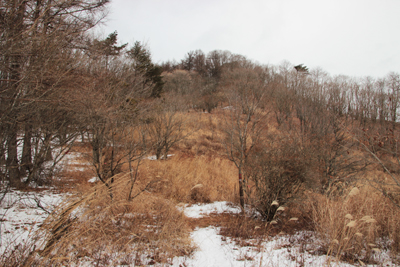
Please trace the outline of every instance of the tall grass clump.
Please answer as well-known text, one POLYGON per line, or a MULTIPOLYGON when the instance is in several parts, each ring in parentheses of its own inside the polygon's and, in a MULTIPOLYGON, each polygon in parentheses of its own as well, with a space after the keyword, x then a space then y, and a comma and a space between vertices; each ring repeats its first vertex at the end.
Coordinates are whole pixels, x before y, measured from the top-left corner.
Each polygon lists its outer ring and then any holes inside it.
POLYGON ((383 250, 390 250, 393 256, 397 255, 399 236, 399 225, 398 220, 400 212, 394 208, 392 204, 380 195, 375 193, 368 187, 360 189, 353 187, 344 197, 333 199, 321 194, 310 194, 309 198, 310 212, 314 225, 316 231, 322 242, 322 249, 328 256, 335 256, 337 260, 346 260, 352 262, 373 263, 379 260, 380 255, 383 250))
POLYGON ((182 213, 176 209, 175 205, 166 199, 159 197, 144 190, 151 189, 149 185, 139 184, 132 188, 134 192, 130 192, 130 176, 126 174, 115 177, 111 187, 100 184, 92 188, 89 192, 72 198, 57 209, 44 223, 39 234, 41 238, 41 245, 32 264, 62 266, 85 263, 98 266, 133 265, 144 265, 158 263, 167 263, 175 256, 189 255, 193 249, 189 235, 189 229, 182 213))
POLYGON ((182 155, 177 155, 165 161, 148 161, 141 166, 140 173, 147 177, 158 177, 160 181, 154 191, 160 194, 165 198, 173 200, 177 202, 194 203, 202 202, 203 203, 218 201, 235 201, 237 181, 237 172, 229 160, 218 157, 207 156, 189 157, 182 155))

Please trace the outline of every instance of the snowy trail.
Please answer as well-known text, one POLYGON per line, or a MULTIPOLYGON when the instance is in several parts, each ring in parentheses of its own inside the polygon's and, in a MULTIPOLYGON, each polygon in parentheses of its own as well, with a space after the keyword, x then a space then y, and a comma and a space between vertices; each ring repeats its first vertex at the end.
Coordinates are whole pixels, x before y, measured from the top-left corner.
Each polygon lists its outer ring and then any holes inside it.
POLYGON ((199 228, 194 231, 191 236, 194 242, 197 246, 197 249, 191 258, 175 258, 173 266, 196 266, 219 267, 246 266, 252 266, 255 262, 244 260, 241 256, 244 252, 246 255, 248 248, 238 248, 233 243, 229 243, 222 241, 221 237, 218 233, 218 229, 214 227, 209 227, 205 228, 199 228))
MULTIPOLYGON (((197 228, 192 232, 191 236, 198 249, 189 257, 176 257, 173 261, 173 266, 179 267, 183 266, 218 267, 274 266, 281 267, 286 267, 308 266, 312 267, 327 266, 338 266, 345 267, 356 266, 346 263, 341 262, 337 263, 334 258, 328 263, 329 260, 327 256, 312 255, 305 251, 301 251, 299 245, 294 245, 288 236, 278 236, 261 244, 261 251, 255 247, 242 247, 238 246, 228 238, 223 237, 218 234, 219 228, 210 226, 205 228, 197 228)), ((221 213, 226 212, 235 213, 239 213, 240 209, 231 205, 226 202, 213 202, 215 203, 186 206, 182 208, 187 217, 195 218, 199 218, 210 215, 213 212, 221 213)), ((387 255, 381 259, 387 264, 383 266, 396 266, 391 263, 390 259, 387 255)), ((293 238, 301 238, 304 233, 300 233, 293 238)), ((318 242, 314 238, 313 243, 318 242)))
POLYGON ((218 235, 216 230, 211 227, 206 228, 202 228, 197 230, 193 233, 192 237, 196 244, 199 246, 199 250, 195 253, 193 261, 202 266, 234 266, 231 262, 231 256, 228 250, 222 244, 221 238, 218 235))

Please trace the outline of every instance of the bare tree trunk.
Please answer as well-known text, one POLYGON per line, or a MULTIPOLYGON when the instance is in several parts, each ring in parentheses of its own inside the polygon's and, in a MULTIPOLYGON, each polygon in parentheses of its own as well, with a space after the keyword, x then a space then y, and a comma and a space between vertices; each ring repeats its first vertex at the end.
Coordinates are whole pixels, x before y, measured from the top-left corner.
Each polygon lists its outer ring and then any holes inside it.
POLYGON ((225 113, 225 121, 222 127, 224 134, 223 141, 228 159, 234 163, 238 170, 239 174, 239 191, 240 205, 244 210, 244 199, 246 180, 247 178, 244 172, 247 164, 247 158, 253 152, 253 148, 261 144, 262 134, 266 126, 263 122, 266 120, 267 112, 261 108, 262 103, 265 99, 265 85, 266 81, 262 79, 261 70, 250 69, 238 69, 227 73, 222 77, 227 83, 226 91, 229 104, 232 108, 225 113))
POLYGON ((16 186, 20 186, 20 177, 18 160, 17 145, 18 144, 17 139, 17 126, 15 122, 10 128, 9 130, 9 134, 7 146, 7 156, 8 176, 9 180, 12 187, 16 186))
POLYGON ((156 159, 159 160, 161 158, 162 150, 163 147, 161 146, 159 147, 157 147, 156 150, 155 155, 156 153, 156 159))
POLYGON ((240 167, 239 170, 239 190, 240 204, 243 209, 244 209, 244 190, 243 186, 242 171, 240 167))
POLYGON ((18 157, 17 149, 18 143, 18 128, 16 111, 11 109, 18 107, 19 87, 18 83, 21 77, 21 59, 22 47, 18 44, 13 43, 15 39, 18 40, 23 30, 24 25, 24 15, 26 7, 26 1, 15 1, 11 4, 11 8, 9 35, 9 41, 8 39, 11 54, 10 55, 10 61, 8 62, 10 70, 9 73, 10 82, 8 90, 8 94, 12 102, 10 106, 11 110, 9 117, 9 122, 7 144, 7 157, 8 177, 11 186, 20 186, 20 177, 18 157))
POLYGON ((25 173, 27 172, 29 173, 32 167, 32 126, 28 124, 25 125, 25 130, 23 148, 21 162, 21 173, 25 173))

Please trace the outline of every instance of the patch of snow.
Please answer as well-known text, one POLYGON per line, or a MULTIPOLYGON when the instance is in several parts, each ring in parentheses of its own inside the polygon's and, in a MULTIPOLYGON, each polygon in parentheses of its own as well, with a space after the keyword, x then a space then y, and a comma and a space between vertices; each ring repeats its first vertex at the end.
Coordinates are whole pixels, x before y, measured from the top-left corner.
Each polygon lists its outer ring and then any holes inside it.
POLYGON ((39 227, 43 221, 47 218, 48 214, 45 210, 51 212, 62 200, 64 196, 63 194, 57 194, 48 190, 38 192, 30 192, 12 191, 8 193, 0 204, 0 233, 1 237, 0 244, 0 253, 4 253, 4 250, 12 246, 29 242, 34 233, 39 227), (39 203, 42 208, 39 207, 38 203, 39 203))
MULTIPOLYGON (((151 155, 153 156, 148 156, 147 159, 152 160, 157 160, 157 159, 156 155, 151 155)), ((167 158, 175 155, 173 154, 169 154, 168 153, 167 158)), ((164 158, 163 154, 160 159, 163 159, 164 158)))
POLYGON ((241 209, 238 207, 233 206, 233 205, 228 202, 224 201, 220 201, 222 202, 216 202, 208 204, 203 204, 185 205, 183 209, 184 214, 188 217, 193 218, 202 218, 202 217, 210 215, 212 213, 222 213, 226 212, 231 213, 240 213, 241 209))
MULTIPOLYGON (((207 266, 214 267, 268 266, 288 266, 292 267, 301 266, 325 266, 328 262, 329 258, 325 256, 315 256, 305 252, 301 252, 299 247, 293 245, 286 247, 287 237, 278 237, 268 242, 264 242, 258 246, 250 247, 242 247, 237 245, 228 238, 224 238, 218 234, 219 229, 215 227, 209 227, 205 228, 198 228, 190 235, 197 246, 197 249, 191 257, 176 257, 173 261, 173 266, 207 266)), ((352 265, 340 262, 338 265, 333 258, 329 266, 340 266, 347 267, 352 265)))
POLYGON ((227 107, 223 107, 222 110, 230 110, 235 108, 232 106, 225 106, 227 107))
POLYGON ((72 166, 68 166, 68 169, 71 171, 80 171, 82 172, 87 170, 89 168, 85 167, 80 167, 72 166))
POLYGON ((82 153, 78 152, 70 152, 66 153, 60 163, 62 165, 72 164, 81 165, 91 165, 90 163, 86 161, 82 161, 82 153))
POLYGON ((94 177, 88 180, 89 183, 94 183, 98 181, 100 181, 98 177, 94 177))

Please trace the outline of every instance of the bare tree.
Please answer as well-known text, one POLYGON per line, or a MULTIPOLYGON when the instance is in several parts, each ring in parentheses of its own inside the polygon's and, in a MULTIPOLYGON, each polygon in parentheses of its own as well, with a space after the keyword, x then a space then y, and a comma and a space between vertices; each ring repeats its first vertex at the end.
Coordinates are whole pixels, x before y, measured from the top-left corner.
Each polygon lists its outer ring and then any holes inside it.
POLYGON ((182 111, 185 111, 185 104, 177 102, 174 98, 175 103, 166 100, 160 101, 154 105, 154 108, 149 115, 148 122, 145 126, 151 143, 155 152, 157 160, 162 158, 167 159, 169 151, 172 147, 192 134, 195 129, 187 129, 188 125, 188 120, 182 111))
POLYGON ((396 127, 397 119, 397 114, 400 102, 400 75, 396 73, 390 73, 387 78, 388 87, 389 91, 388 93, 389 99, 389 107, 393 131, 396 127))
POLYGON ((399 173, 400 165, 400 161, 399 140, 400 134, 398 130, 389 129, 388 131, 384 132, 365 130, 357 135, 349 131, 348 132, 370 157, 371 161, 377 164, 386 175, 382 176, 375 175, 370 178, 366 179, 370 186, 374 188, 393 203, 398 208, 400 208, 400 177, 399 173))
POLYGON ((279 126, 283 124, 285 122, 289 123, 288 124, 289 129, 291 129, 291 125, 292 115, 294 107, 294 97, 293 92, 289 91, 284 84, 277 82, 276 81, 274 88, 273 96, 274 100, 273 102, 275 117, 277 122, 279 126))
POLYGON ((187 53, 181 63, 183 69, 189 71, 189 72, 193 70, 194 68, 194 64, 195 52, 193 51, 191 51, 187 53))
POLYGON ((195 93, 194 90, 195 85, 194 84, 194 79, 190 73, 188 71, 184 70, 176 70, 170 73, 166 73, 163 77, 163 79, 165 83, 164 88, 165 92, 169 94, 176 94, 184 96, 185 95, 190 95, 195 93))
POLYGON ((141 158, 147 151, 144 134, 140 126, 140 117, 146 108, 139 99, 149 97, 152 89, 143 74, 136 72, 130 61, 125 59, 121 53, 120 57, 114 57, 110 59, 107 67, 103 65, 101 59, 89 57, 87 59, 92 67, 78 86, 73 98, 76 105, 76 109, 80 111, 78 118, 80 126, 85 127, 81 131, 86 133, 86 137, 92 149, 90 160, 95 170, 98 179, 111 189, 114 175, 120 173, 123 165, 127 163, 132 170, 132 162, 141 158))
POLYGON ((378 107, 378 111, 379 121, 381 125, 385 124, 385 123, 388 119, 389 114, 389 110, 386 104, 388 101, 388 97, 385 91, 385 79, 381 79, 377 81, 377 89, 375 97, 375 103, 376 101, 378 107))
POLYGON ((28 177, 37 177, 43 168, 43 158, 47 158, 55 151, 55 147, 61 148, 73 139, 69 131, 72 120, 67 119, 68 109, 64 109, 62 96, 73 82, 75 75, 74 69, 79 65, 74 59, 81 46, 83 37, 87 31, 95 26, 104 16, 104 8, 108 1, 52 1, 16 0, 16 1, 1 1, 0 18, 2 26, 0 32, 1 77, 0 84, 0 108, 1 150, 7 154, 5 162, 6 170, 4 174, 13 186, 21 185, 21 178, 28 172, 28 177), (18 156, 17 147, 23 143, 23 157, 18 156))
POLYGON ((222 72, 223 72, 223 68, 225 64, 229 63, 229 62, 231 55, 230 51, 225 51, 215 50, 208 53, 206 61, 206 65, 208 72, 209 77, 211 77, 217 79, 221 78, 222 72))
POLYGON ((194 69, 199 75, 203 76, 203 77, 207 75, 207 68, 206 61, 206 57, 203 51, 199 50, 195 50, 197 51, 194 51, 193 65, 194 69))
POLYGON ((224 134, 224 138, 223 142, 225 146, 227 156, 235 165, 238 169, 239 175, 239 186, 240 204, 244 209, 244 198, 246 179, 245 168, 249 156, 253 150, 260 142, 266 128, 265 120, 267 115, 266 111, 261 109, 262 102, 266 101, 265 96, 266 81, 264 78, 264 74, 261 68, 237 69, 225 73, 223 77, 224 89, 229 105, 225 113, 225 119, 222 128, 224 134))

